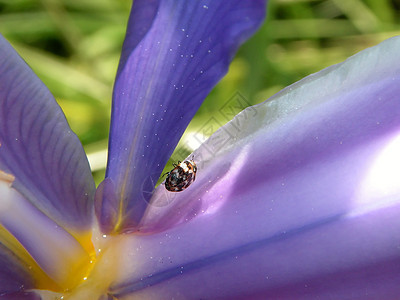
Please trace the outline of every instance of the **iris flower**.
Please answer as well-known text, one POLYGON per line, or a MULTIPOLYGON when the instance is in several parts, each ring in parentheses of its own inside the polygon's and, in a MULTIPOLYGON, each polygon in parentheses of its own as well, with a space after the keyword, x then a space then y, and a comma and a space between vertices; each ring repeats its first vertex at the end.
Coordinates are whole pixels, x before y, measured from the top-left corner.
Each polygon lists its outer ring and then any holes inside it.
POLYGON ((393 38, 290 86, 262 104, 247 108, 213 135, 192 154, 198 168, 196 180, 188 189, 177 193, 168 192, 162 184, 153 191, 154 184, 188 123, 214 84, 223 76, 237 47, 256 30, 264 17, 265 1, 206 1, 136 0, 133 5, 114 89, 108 163, 105 179, 96 190, 83 149, 51 94, 4 39, 0 37, 0 224, 0 299, 288 299, 394 299, 400 295, 400 67, 398 61, 400 38, 393 38))

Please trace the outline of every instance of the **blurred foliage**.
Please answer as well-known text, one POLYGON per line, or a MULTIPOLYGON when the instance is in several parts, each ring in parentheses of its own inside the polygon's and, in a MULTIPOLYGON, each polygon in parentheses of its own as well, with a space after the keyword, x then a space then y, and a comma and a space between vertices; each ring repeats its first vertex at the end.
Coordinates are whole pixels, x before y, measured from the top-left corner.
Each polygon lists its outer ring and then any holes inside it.
MULTIPOLYGON (((236 101, 237 114, 242 107, 261 102, 285 87, 309 74, 341 61, 359 51, 400 33, 400 3, 394 0, 270 0, 267 20, 254 37, 242 47, 232 64, 228 74, 211 93, 197 113, 172 158, 176 160, 186 158, 196 145, 191 142, 192 134, 202 130, 206 124, 213 131, 228 121, 222 111, 228 101, 236 101), (211 125, 210 116, 215 121, 211 125)), ((131 2, 127 0, 0 0, 0 31, 13 45, 53 93, 64 111, 73 130, 78 134, 89 156, 97 183, 103 178, 110 118, 111 93, 131 2)))

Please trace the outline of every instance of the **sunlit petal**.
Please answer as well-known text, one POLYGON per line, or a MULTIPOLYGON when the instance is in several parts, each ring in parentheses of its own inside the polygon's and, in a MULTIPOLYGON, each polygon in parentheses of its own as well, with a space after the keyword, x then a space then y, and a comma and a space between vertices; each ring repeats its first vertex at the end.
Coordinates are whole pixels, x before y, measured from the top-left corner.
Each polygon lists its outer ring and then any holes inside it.
POLYGON ((210 138, 195 154, 199 167, 197 178, 190 188, 169 199, 164 197, 164 187, 160 186, 146 214, 141 231, 153 234, 140 236, 126 243, 127 257, 123 264, 131 273, 112 287, 113 294, 131 297, 169 298, 215 298, 272 299, 287 298, 292 299, 362 297, 391 299, 399 295, 400 259, 400 182, 393 181, 392 174, 398 174, 396 158, 391 165, 386 162, 397 148, 400 131, 400 66, 397 62, 397 54, 400 48, 400 38, 393 38, 373 48, 368 49, 340 64, 321 71, 287 88, 265 103, 246 110, 210 138), (384 164, 386 172, 379 171, 383 179, 371 186, 365 186, 384 164), (134 266, 128 262, 128 256, 136 257, 134 266), (229 139, 224 147, 220 147, 222 138, 229 139))

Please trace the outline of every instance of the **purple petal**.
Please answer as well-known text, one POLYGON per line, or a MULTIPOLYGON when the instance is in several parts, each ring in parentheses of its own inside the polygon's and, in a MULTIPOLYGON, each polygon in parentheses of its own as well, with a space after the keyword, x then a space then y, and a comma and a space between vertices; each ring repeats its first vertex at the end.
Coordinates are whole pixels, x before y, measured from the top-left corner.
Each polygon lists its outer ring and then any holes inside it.
POLYGON ((18 293, 14 293, 8 294, 0 295, 0 299, 9 300, 38 300, 42 299, 40 296, 33 292, 16 292, 18 293))
POLYGON ((92 205, 92 200, 95 187, 84 151, 77 137, 70 129, 62 112, 53 97, 41 81, 34 75, 32 71, 3 37, 0 37, 0 154, 0 169, 14 175, 16 179, 13 186, 36 206, 60 225, 65 226, 73 230, 87 229, 91 225, 92 205))
POLYGON ((121 212, 118 224, 111 224, 119 230, 131 230, 137 225, 147 205, 156 181, 187 125, 211 89, 226 72, 229 64, 238 46, 252 34, 260 24, 265 14, 265 0, 245 1, 236 0, 232 1, 157 1, 139 0, 134 1, 114 90, 113 106, 107 175, 115 184, 114 189, 119 196, 117 210, 121 212))
MULTIPOLYGON (((124 269, 135 270, 124 283, 113 287, 112 292, 119 296, 131 294, 139 298, 164 299, 331 299, 395 299, 399 293, 400 257, 398 249, 400 232, 399 220, 400 216, 400 204, 389 208, 354 218, 334 217, 302 226, 290 227, 282 223, 275 225, 267 220, 263 224, 255 223, 250 220, 221 213, 207 218, 198 218, 184 226, 160 234, 137 237, 127 244, 125 251, 136 258, 133 263, 123 261, 124 269), (247 223, 260 228, 250 231, 247 223), (264 238, 259 236, 261 229, 264 231, 264 238)), ((298 217, 291 214, 292 218, 298 217)))
POLYGON ((0 242, 0 300, 2 296, 12 297, 12 295, 16 296, 18 295, 22 297, 18 299, 36 299, 34 294, 30 294, 31 296, 27 298, 23 298, 24 291, 34 288, 34 281, 31 275, 28 271, 28 266, 23 263, 15 254, 2 244, 0 242))
POLYGON ((101 228, 103 233, 107 233, 112 232, 114 228, 114 224, 118 222, 119 213, 118 208, 118 200, 117 196, 115 192, 115 186, 113 182, 110 178, 106 178, 103 182, 101 182, 96 191, 95 198, 95 212, 98 219, 100 228, 101 228))
POLYGON ((157 191, 144 219, 141 231, 162 231, 156 234, 137 236, 126 244, 126 260, 122 259, 123 267, 130 271, 111 291, 117 295, 133 294, 140 298, 163 299, 167 298, 188 299, 212 298, 227 299, 395 299, 400 293, 400 181, 400 65, 397 61, 400 44, 400 38, 393 38, 373 48, 368 49, 342 63, 310 76, 284 90, 269 101, 246 110, 210 138, 195 154, 199 168, 196 180, 188 189, 169 199, 165 198, 162 185, 157 191), (135 261, 129 264, 129 255, 134 255, 135 261))

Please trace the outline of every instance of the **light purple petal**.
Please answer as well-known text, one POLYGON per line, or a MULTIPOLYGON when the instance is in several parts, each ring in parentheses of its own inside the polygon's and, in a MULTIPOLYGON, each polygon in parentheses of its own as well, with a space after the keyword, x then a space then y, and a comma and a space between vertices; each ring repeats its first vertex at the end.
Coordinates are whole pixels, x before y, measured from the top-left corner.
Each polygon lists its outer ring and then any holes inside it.
POLYGON ((28 266, 18 259, 15 254, 2 244, 0 242, 0 299, 4 298, 5 299, 37 299, 35 295, 30 293, 29 292, 30 296, 26 298, 23 298, 23 294, 28 290, 34 288, 34 281, 28 271, 28 266), (12 297, 16 297, 20 295, 20 298, 10 298, 12 297))
POLYGON ((85 270, 83 266, 89 264, 90 258, 88 254, 74 237, 56 223, 41 212, 14 189, 10 187, 10 183, 6 181, 0 181, 0 223, 20 244, 29 254, 46 274, 61 287, 67 287, 70 282, 72 273, 78 278, 85 270))
POLYGON ((162 185, 156 192, 140 229, 143 233, 160 232, 132 238, 126 245, 126 259, 120 259, 125 268, 131 272, 111 288, 116 295, 130 295, 154 299, 209 299, 395 299, 400 293, 400 155, 400 65, 397 60, 400 49, 400 38, 396 37, 362 52, 343 63, 326 69, 287 88, 267 102, 246 110, 212 136, 195 154, 199 168, 196 180, 188 189, 171 198, 165 198, 162 185), (135 260, 129 264, 129 256, 134 256, 135 260), (220 147, 225 138, 227 143, 220 147))
MULTIPOLYGON (((114 94, 107 175, 114 183, 119 207, 115 210, 120 211, 119 224, 111 224, 121 231, 133 230, 141 218, 150 198, 154 185, 183 132, 204 99, 219 79, 226 73, 229 63, 239 45, 243 42, 258 28, 265 14, 265 0, 243 1, 182 1, 162 0, 158 1, 138 0, 134 2, 115 85, 114 94)), ((99 198, 99 202, 107 200, 99 198)))
POLYGON ((13 186, 36 206, 60 225, 65 226, 73 230, 87 229, 92 221, 92 200, 95 187, 84 151, 77 137, 70 129, 60 108, 53 97, 41 81, 34 75, 32 71, 2 36, 0 38, 0 169, 14 175, 16 179, 13 186))

